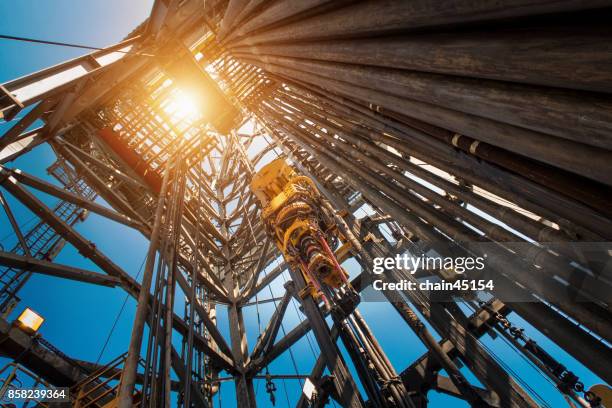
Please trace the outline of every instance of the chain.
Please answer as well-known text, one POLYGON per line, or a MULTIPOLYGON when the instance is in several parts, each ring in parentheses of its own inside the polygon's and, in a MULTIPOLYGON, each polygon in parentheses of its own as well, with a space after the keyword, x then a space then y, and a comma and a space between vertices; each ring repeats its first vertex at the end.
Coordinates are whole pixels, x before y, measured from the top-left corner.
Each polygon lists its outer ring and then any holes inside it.
POLYGON ((265 376, 266 380, 266 391, 269 395, 272 406, 275 406, 276 401, 275 392, 277 388, 275 384, 272 380, 271 374, 269 372, 267 366, 266 368, 266 372, 265 376))
POLYGON ((503 330, 507 332, 513 337, 516 342, 521 341, 524 343, 523 348, 530 352, 542 362, 552 373, 558 381, 558 386, 561 391, 568 394, 572 391, 582 394, 585 400, 593 407, 600 407, 601 402, 601 398, 591 391, 585 389, 584 383, 580 381, 579 377, 565 367, 538 345, 536 341, 525 335, 525 330, 514 325, 502 314, 492 309, 488 303, 483 302, 479 302, 480 306, 492 314, 495 319, 501 326, 503 330))

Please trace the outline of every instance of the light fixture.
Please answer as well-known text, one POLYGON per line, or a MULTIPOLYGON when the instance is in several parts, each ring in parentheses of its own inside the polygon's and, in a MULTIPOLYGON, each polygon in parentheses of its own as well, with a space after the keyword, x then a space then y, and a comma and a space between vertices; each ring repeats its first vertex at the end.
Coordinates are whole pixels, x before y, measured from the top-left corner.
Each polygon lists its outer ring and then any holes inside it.
POLYGON ((44 321, 44 318, 31 309, 27 307, 19 316, 15 322, 17 326, 23 331, 29 334, 33 334, 36 333, 44 321))
POLYGON ((316 387, 312 381, 307 377, 305 380, 305 382, 302 390, 305 397, 308 401, 312 401, 316 396, 316 387))

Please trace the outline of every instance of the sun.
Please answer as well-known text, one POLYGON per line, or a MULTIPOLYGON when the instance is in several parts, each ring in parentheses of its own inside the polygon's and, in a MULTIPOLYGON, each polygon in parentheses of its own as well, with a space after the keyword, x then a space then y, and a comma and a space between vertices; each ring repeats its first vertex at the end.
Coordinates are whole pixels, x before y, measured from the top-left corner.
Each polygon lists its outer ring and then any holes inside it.
POLYGON ((182 90, 178 90, 171 96, 171 100, 165 109, 164 109, 167 113, 180 120, 185 119, 196 119, 201 113, 201 107, 197 100, 191 95, 189 93, 182 90))

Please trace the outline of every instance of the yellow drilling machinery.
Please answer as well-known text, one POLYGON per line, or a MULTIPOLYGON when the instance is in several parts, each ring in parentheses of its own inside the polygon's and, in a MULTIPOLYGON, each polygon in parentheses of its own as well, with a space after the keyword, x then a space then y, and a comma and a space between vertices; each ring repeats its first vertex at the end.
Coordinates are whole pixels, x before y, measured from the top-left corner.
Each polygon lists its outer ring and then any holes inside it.
POLYGON ((331 303, 356 303, 358 296, 350 284, 347 272, 340 266, 334 250, 344 238, 339 231, 333 217, 322 203, 324 199, 311 179, 298 173, 282 159, 277 159, 262 168, 251 180, 251 188, 263 207, 262 216, 267 231, 291 268, 300 271, 306 283, 306 287, 299 293, 300 297, 311 296, 317 300, 322 299, 329 308, 331 303))

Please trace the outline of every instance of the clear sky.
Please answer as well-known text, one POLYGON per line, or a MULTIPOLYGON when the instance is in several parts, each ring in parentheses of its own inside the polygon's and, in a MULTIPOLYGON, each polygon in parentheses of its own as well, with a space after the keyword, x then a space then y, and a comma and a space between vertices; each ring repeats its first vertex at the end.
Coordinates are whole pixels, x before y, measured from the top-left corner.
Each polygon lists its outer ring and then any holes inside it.
MULTIPOLYGON (((14 1, 0 0, 0 34, 12 35, 99 46, 105 46, 119 41, 148 16, 153 0, 24 0, 14 1)), ((91 361, 97 360, 126 297, 122 290, 98 287, 66 280, 35 275, 20 294, 22 301, 16 312, 29 305, 47 318, 41 330, 42 335, 70 356, 91 361)), ((78 225, 77 230, 96 244, 98 248, 133 276, 137 274, 145 255, 147 242, 141 235, 129 229, 91 214, 87 221, 78 225)), ((426 350, 387 303, 364 303, 360 308, 399 373, 426 350)), ((0 83, 83 54, 84 50, 0 40, 0 83)), ((530 385, 553 407, 567 405, 554 388, 509 347, 500 341, 485 336, 482 341, 518 373, 522 373, 522 381, 530 385)), ((106 362, 126 351, 136 302, 129 299, 100 361, 106 362)), ((45 171, 54 160, 51 150, 44 145, 10 165, 55 182, 45 171)), ((595 377, 519 319, 513 319, 552 354, 578 374, 588 386, 601 381, 595 377)), ((314 338, 310 335, 293 347, 293 358, 300 374, 309 373, 318 351, 314 338)), ((277 406, 287 406, 287 397, 293 404, 299 396, 300 385, 297 381, 277 382, 277 406)), ((98 271, 97 267, 85 259, 68 244, 55 261, 98 271)), ((257 309, 251 306, 245 312, 249 345, 253 347, 258 333, 257 309)), ((286 353, 269 367, 271 374, 296 374, 290 354, 286 353)), ((6 217, 0 213, 0 243, 9 250, 15 241, 6 217)), ((432 406, 458 407, 468 406, 461 401, 431 392, 432 406)), ((31 225, 32 215, 7 194, 20 224, 31 225)), ((228 383, 222 387, 221 397, 223 407, 234 407, 233 385, 228 383)), ((290 306, 283 326, 288 332, 299 320, 295 306, 290 306)), ((261 293, 260 300, 280 295, 284 276, 274 283, 271 294, 267 289, 261 293)), ((261 326, 265 327, 274 306, 269 303, 259 307, 261 326)), ((262 381, 256 381, 259 406, 270 406, 262 381)), ((221 332, 228 334, 224 310, 218 310, 221 332)), ((0 123, 0 135, 14 123, 0 123)), ((37 193, 40 198, 52 205, 56 200, 37 193)), ((346 265, 353 275, 358 272, 353 262, 346 265)))

